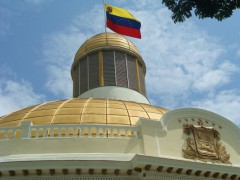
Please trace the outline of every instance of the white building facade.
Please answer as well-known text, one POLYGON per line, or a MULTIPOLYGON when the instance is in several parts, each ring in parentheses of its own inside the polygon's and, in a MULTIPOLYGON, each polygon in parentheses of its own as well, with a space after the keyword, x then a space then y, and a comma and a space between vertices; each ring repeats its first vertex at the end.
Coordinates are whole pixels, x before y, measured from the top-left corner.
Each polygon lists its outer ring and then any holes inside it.
POLYGON ((76 54, 72 68, 73 88, 73 99, 50 102, 25 108, 7 115, 0 118, 0 179, 13 179, 22 180, 26 179, 41 180, 95 180, 130 180, 145 179, 150 180, 221 179, 240 180, 240 129, 229 120, 214 113, 205 110, 193 108, 183 108, 170 111, 164 108, 150 105, 146 96, 145 77, 146 69, 145 64, 137 48, 127 39, 120 35, 112 33, 104 33, 92 37, 81 46, 76 54))

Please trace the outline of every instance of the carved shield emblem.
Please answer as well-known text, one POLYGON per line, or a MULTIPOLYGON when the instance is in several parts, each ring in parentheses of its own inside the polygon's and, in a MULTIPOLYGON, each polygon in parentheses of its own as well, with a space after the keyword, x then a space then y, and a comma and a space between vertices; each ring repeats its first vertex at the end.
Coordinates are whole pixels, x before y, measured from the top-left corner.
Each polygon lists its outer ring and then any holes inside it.
POLYGON ((203 127, 199 127, 199 128, 193 126, 193 133, 196 145, 196 149, 198 154, 202 157, 204 158, 206 157, 212 159, 218 159, 218 156, 215 145, 214 133, 213 129, 208 129, 203 127))
POLYGON ((189 158, 209 159, 218 161, 225 162, 229 161, 230 156, 227 153, 224 146, 219 142, 220 140, 220 135, 218 131, 211 127, 198 126, 189 124, 184 124, 183 126, 184 132, 187 136, 186 141, 186 148, 182 149, 183 155, 184 157, 189 158))

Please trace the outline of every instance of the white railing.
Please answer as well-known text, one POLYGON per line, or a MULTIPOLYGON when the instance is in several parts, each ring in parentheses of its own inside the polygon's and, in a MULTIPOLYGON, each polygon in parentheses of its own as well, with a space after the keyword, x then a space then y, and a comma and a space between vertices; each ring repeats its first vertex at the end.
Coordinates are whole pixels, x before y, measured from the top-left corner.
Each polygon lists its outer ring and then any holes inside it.
POLYGON ((16 127, 4 127, 0 128, 0 140, 20 139, 43 138, 74 138, 85 137, 106 138, 139 138, 139 126, 123 126, 111 125, 77 124, 69 124, 39 125, 34 126, 30 121, 23 121, 20 126, 16 127))

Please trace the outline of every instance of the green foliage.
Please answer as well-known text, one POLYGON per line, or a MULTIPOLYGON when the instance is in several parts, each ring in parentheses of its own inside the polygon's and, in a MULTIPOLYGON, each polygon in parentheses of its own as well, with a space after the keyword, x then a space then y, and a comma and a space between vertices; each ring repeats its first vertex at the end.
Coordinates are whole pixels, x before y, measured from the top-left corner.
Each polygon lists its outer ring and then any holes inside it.
POLYGON ((187 18, 191 17, 193 12, 198 17, 202 19, 207 18, 214 18, 220 21, 231 16, 233 12, 233 10, 240 8, 240 0, 162 0, 162 3, 166 5, 172 12, 172 18, 175 23, 178 22, 182 22, 186 20, 186 18, 187 18))

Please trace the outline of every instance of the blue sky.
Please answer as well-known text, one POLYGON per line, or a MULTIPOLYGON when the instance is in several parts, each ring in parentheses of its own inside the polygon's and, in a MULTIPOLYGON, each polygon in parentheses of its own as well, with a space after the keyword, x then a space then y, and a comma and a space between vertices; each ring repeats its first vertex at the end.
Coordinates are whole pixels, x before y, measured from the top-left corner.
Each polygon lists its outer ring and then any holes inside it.
MULTIPOLYGON (((148 96, 152 104, 172 109, 184 107, 197 107, 215 112, 229 119, 240 127, 240 81, 239 76, 240 40, 240 11, 235 11, 232 17, 221 22, 211 19, 199 20, 195 16, 182 23, 174 24, 171 19, 171 13, 162 5, 160 0, 124 0, 120 1, 114 0, 106 0, 107 3, 125 8, 132 12, 142 23, 142 40, 130 38, 141 52, 147 67, 147 74, 146 79, 148 96)), ((85 1, 75 0, 68 1, 64 0, 0 0, 0 116, 30 105, 61 99, 72 98, 72 84, 70 70, 76 51, 84 41, 94 35, 104 31, 104 14, 102 1, 98 0, 85 1)))

